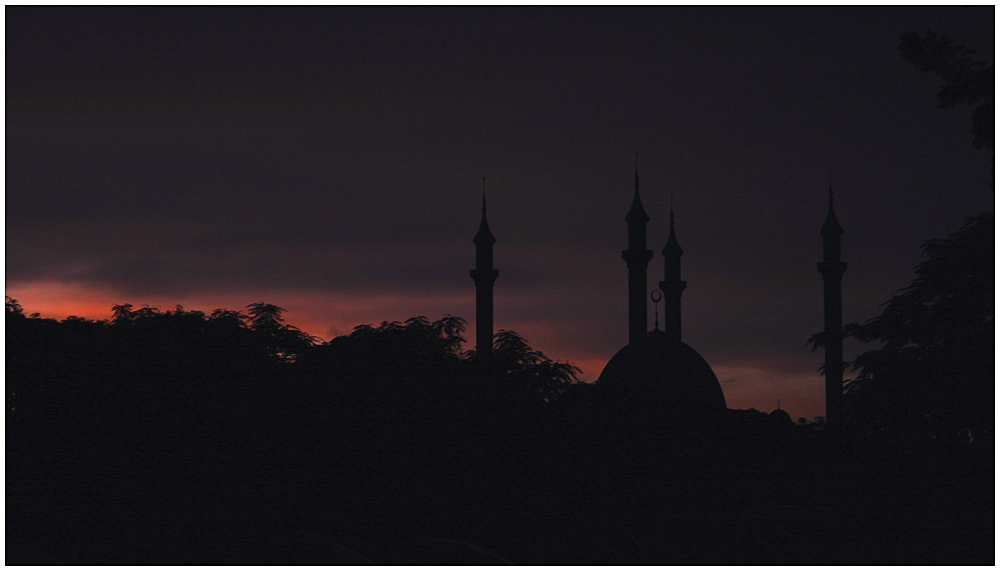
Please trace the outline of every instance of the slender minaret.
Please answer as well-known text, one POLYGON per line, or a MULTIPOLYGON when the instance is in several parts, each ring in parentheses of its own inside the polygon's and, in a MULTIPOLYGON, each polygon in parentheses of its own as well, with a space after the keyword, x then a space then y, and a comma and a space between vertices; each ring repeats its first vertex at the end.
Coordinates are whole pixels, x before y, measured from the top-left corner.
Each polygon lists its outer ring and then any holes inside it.
POLYGON ((647 266, 654 253, 646 248, 646 224, 650 220, 642 205, 639 194, 639 178, 636 152, 635 178, 633 203, 625 218, 628 226, 628 249, 621 252, 628 268, 628 327, 630 344, 636 344, 644 340, 647 334, 647 266))
POLYGON ((667 242, 661 252, 664 258, 664 280, 659 283, 659 287, 662 292, 664 301, 664 327, 668 341, 677 342, 681 340, 681 295, 686 286, 686 282, 680 279, 680 259, 683 253, 675 235, 674 224, 673 198, 671 192, 670 217, 670 230, 667 242))
POLYGON ((493 348, 493 287, 499 273, 493 266, 493 245, 496 241, 488 226, 486 213, 485 180, 485 176, 483 180, 481 224, 478 231, 473 240, 476 247, 476 267, 469 272, 476 286, 476 350, 478 356, 485 357, 492 356, 493 348))
POLYGON ((828 424, 838 424, 842 421, 843 361, 841 326, 841 278, 848 265, 840 260, 840 237, 843 231, 835 216, 833 203, 832 176, 829 186, 829 198, 828 213, 820 232, 823 238, 823 261, 818 264, 818 269, 822 275, 824 284, 825 374, 826 416, 828 424))

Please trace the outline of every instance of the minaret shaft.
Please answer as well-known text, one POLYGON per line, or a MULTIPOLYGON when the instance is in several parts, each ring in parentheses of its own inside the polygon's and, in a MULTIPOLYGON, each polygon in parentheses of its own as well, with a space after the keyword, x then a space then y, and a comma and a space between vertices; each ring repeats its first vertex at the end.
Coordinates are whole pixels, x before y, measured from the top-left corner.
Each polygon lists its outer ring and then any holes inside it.
POLYGON ((483 184, 482 214, 480 227, 473 241, 476 247, 476 267, 469 272, 476 286, 476 354, 482 357, 493 356, 493 287, 499 273, 493 266, 493 246, 496 241, 489 228, 486 215, 485 188, 485 178, 483 184))
POLYGON ((841 405, 843 378, 843 355, 841 333, 842 319, 841 296, 841 280, 838 278, 824 279, 824 325, 827 341, 825 349, 825 385, 827 418, 832 423, 838 422, 841 418, 841 405))
POLYGON ((477 270, 472 270, 472 276, 476 283, 476 350, 477 354, 484 357, 492 355, 493 349, 493 283, 498 275, 498 270, 485 270, 481 272, 477 270))
POLYGON ((663 294, 664 308, 664 331, 669 341, 677 342, 681 341, 681 325, 682 321, 681 312, 681 299, 683 290, 686 288, 686 282, 681 280, 671 281, 665 281, 659 282, 659 288, 663 294))
POLYGON ((646 299, 647 285, 647 265, 652 256, 652 252, 648 250, 626 250, 622 254, 628 265, 628 323, 629 343, 633 344, 642 341, 646 337, 648 329, 648 320, 646 299))
POLYGON ((825 354, 824 370, 826 407, 826 419, 829 424, 840 424, 843 420, 842 406, 843 384, 842 305, 841 278, 848 265, 840 260, 840 237, 843 232, 835 216, 833 208, 832 184, 829 196, 829 207, 827 217, 821 229, 823 240, 823 260, 817 266, 823 278, 825 354))
POLYGON ((646 248, 646 225, 649 220, 640 200, 638 170, 636 165, 634 195, 632 205, 626 217, 628 228, 628 249, 622 251, 622 257, 626 262, 628 270, 628 332, 630 344, 637 344, 645 339, 648 331, 647 290, 647 266, 654 253, 646 248))
POLYGON ((664 307, 664 330, 669 341, 676 342, 681 342, 681 301, 682 293, 686 287, 686 282, 681 280, 680 261, 683 252, 677 240, 674 229, 674 217, 672 199, 671 195, 670 230, 668 241, 661 252, 664 257, 664 280, 659 283, 659 287, 663 295, 664 307))

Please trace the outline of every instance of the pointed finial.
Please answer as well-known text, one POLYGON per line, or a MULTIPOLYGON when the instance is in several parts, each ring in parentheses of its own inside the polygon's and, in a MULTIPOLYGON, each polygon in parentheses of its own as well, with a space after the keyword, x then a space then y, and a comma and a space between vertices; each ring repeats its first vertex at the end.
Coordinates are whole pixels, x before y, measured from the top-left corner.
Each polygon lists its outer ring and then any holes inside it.
POLYGON ((779 398, 777 401, 777 409, 780 410, 781 410, 781 403, 779 398))
POLYGON ((669 194, 670 198, 670 225, 668 239, 666 244, 661 252, 664 256, 673 257, 679 256, 683 254, 683 251, 679 245, 675 234, 674 223, 673 194, 672 190, 669 194))
POLYGON ((485 184, 485 175, 482 179, 482 210, 480 228, 474 239, 476 243, 484 243, 491 244, 495 243, 495 239, 490 231, 487 220, 486 209, 485 184))
POLYGON ((674 216, 673 195, 673 191, 669 192, 670 204, 670 225, 671 233, 673 232, 674 224, 674 216))
POLYGON ((832 167, 828 167, 828 210, 826 219, 821 229, 822 234, 838 235, 844 233, 838 222, 834 210, 832 180, 832 167))
POLYGON ((634 181, 635 189, 636 194, 638 194, 639 186, 638 162, 638 151, 635 151, 634 181))
POLYGON ((832 211, 833 205, 833 201, 832 178, 832 166, 828 166, 828 181, 829 199, 829 203, 832 211))
POLYGON ((637 150, 635 153, 635 169, 634 178, 635 176, 633 201, 630 209, 625 219, 631 224, 633 223, 644 224, 650 220, 642 206, 639 194, 638 156, 637 150))

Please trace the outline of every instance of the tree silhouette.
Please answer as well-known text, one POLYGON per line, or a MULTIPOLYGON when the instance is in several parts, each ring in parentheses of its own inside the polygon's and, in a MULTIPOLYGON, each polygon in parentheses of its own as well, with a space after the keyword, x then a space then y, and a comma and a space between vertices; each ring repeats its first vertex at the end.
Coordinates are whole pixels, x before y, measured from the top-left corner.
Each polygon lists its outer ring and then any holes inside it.
POLYGON ((387 363, 404 370, 434 362, 457 363, 460 358, 459 351, 464 340, 462 336, 466 322, 460 317, 446 315, 440 320, 431 322, 424 316, 414 316, 401 323, 384 321, 379 326, 363 325, 356 326, 351 334, 331 340, 328 346, 349 348, 353 355, 373 360, 367 365, 376 369, 385 367, 387 363))
POLYGON ((247 304, 251 327, 258 330, 271 330, 280 328, 285 324, 281 314, 287 311, 283 308, 275 305, 262 302, 247 304))
POLYGON ((524 338, 514 331, 500 329, 494 336, 494 356, 500 369, 523 399, 548 402, 556 398, 577 380, 580 369, 569 363, 553 361, 541 352, 533 349, 524 338))
POLYGON ((5 295, 5 309, 8 315, 23 317, 24 315, 23 308, 16 299, 10 297, 5 295))
MULTIPOLYGON (((309 346, 315 342, 315 338, 284 322, 282 315, 286 310, 278 306, 261 302, 257 302, 247 305, 250 328, 266 337, 268 349, 275 355, 285 360, 293 360, 309 346)), ((239 316, 227 316, 233 318, 239 316)))
POLYGON ((299 383, 292 408, 310 411, 310 416, 320 422, 357 423, 393 416, 410 415, 417 410, 441 409, 461 399, 462 383, 458 380, 462 361, 460 352, 465 321, 458 317, 447 316, 433 323, 423 316, 415 316, 403 322, 385 320, 378 326, 366 324, 356 326, 350 334, 337 337, 325 343, 309 347, 300 354, 294 364, 295 376, 299 383))
POLYGON ((112 323, 123 323, 129 321, 132 317, 132 304, 120 304, 112 306, 112 323))
MULTIPOLYGON (((972 432, 975 438, 992 440, 994 417, 993 401, 994 353, 994 216, 986 212, 968 220, 960 230, 944 238, 925 241, 922 246, 926 259, 917 266, 915 280, 883 305, 884 312, 862 324, 852 323, 844 326, 842 334, 866 343, 880 343, 881 347, 859 354, 851 365, 858 375, 846 384, 849 412, 855 422, 876 430, 900 430, 936 438, 954 438, 972 432)), ((815 334, 811 340, 814 349, 823 345, 823 334, 815 334)))
POLYGON ((994 148, 994 66, 973 57, 974 51, 954 42, 946 36, 938 36, 929 29, 923 37, 912 31, 902 35, 899 46, 900 56, 923 71, 929 71, 942 77, 945 81, 937 95, 938 108, 947 108, 962 104, 974 105, 972 124, 973 144, 975 148, 994 148))

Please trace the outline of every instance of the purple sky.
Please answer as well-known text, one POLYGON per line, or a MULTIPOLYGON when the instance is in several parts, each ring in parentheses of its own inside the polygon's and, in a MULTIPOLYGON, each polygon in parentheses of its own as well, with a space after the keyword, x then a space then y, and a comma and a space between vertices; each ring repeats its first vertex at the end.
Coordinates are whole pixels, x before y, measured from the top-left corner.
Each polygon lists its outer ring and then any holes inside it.
MULTIPOLYGON (((480 178, 486 176, 491 229, 497 238, 496 328, 514 329, 551 357, 580 365, 589 381, 626 341, 625 215, 631 200, 634 150, 639 152, 642 199, 650 216, 650 248, 658 252, 667 238, 668 194, 674 192, 678 238, 682 248, 684 338, 714 366, 731 408, 775 409, 777 398, 793 417, 822 415, 821 353, 810 353, 804 341, 822 327, 819 227, 823 222, 829 165, 843 234, 845 322, 868 320, 894 291, 909 284, 922 240, 954 232, 966 217, 994 209, 993 152, 971 148, 970 108, 936 109, 940 80, 900 59, 896 48, 901 33, 931 29, 976 49, 979 57, 993 64, 993 7, 551 8, 98 8, 6 8, 6 293, 44 316, 107 318, 114 303, 209 310, 263 301, 286 307, 288 321, 326 340, 359 324, 451 313, 473 320, 473 236, 478 226, 480 178)), ((662 257, 650 263, 650 289, 662 278, 662 257)))

